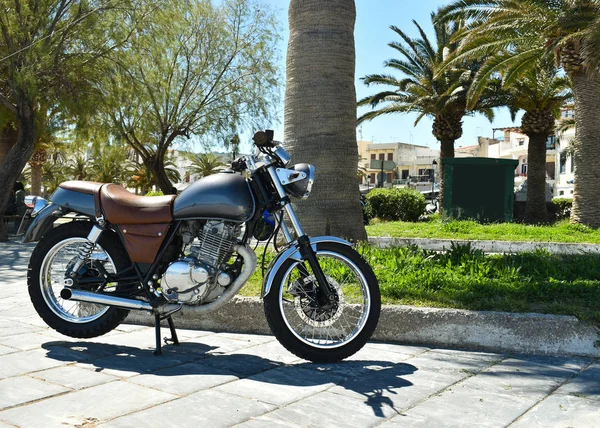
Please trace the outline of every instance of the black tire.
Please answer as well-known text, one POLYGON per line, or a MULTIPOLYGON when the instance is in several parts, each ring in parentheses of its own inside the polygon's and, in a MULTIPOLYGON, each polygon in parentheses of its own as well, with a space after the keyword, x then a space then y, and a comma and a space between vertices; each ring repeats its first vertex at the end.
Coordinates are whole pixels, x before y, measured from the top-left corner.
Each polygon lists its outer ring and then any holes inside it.
POLYGON ((353 248, 346 245, 335 243, 319 243, 317 247, 317 255, 324 273, 338 291, 338 303, 334 310, 320 313, 311 304, 314 300, 305 292, 310 286, 302 285, 299 292, 298 282, 314 284, 314 277, 301 274, 298 270, 299 262, 289 259, 283 264, 276 274, 270 291, 264 298, 264 308, 267 321, 274 335, 285 348, 300 358, 319 363, 339 361, 352 355, 362 348, 373 334, 378 322, 381 306, 380 292, 377 280, 371 268, 353 248), (353 331, 344 336, 348 320, 339 321, 345 312, 350 316, 354 312, 360 315, 353 331), (355 293, 347 293, 360 289, 360 295, 356 298, 364 303, 355 305, 348 304, 348 298, 352 299, 355 293), (354 272, 357 282, 346 284, 347 272, 354 272), (340 283, 335 276, 344 276, 345 280, 340 283), (297 331, 292 318, 299 319, 297 331), (303 279, 291 282, 292 277, 303 279), (318 338, 324 334, 326 339, 318 338), (309 331, 312 327, 312 339, 309 331), (289 298, 293 297, 293 305, 289 298), (301 337, 301 333, 305 333, 305 337, 301 337))
MULTIPOLYGON (((30 259, 28 271, 28 289, 31 300, 38 314, 49 326, 62 334, 77 338, 90 338, 102 335, 112 330, 120 324, 128 314, 128 310, 81 302, 65 301, 58 295, 63 287, 60 283, 54 285, 53 280, 60 279, 61 273, 65 267, 65 262, 73 262, 76 247, 88 236, 93 224, 87 221, 74 221, 59 226, 47 232, 35 248, 30 259), (59 269, 58 263, 54 263, 64 249, 63 263, 59 269), (54 278, 48 268, 52 269, 56 267, 57 273, 54 278), (68 306, 78 314, 69 314, 68 306), (82 316, 82 313, 97 311, 93 314, 82 316), (42 281, 42 270, 44 270, 46 279, 42 281)), ((95 252, 103 251, 109 258, 104 268, 119 271, 129 266, 129 257, 113 232, 103 232, 98 241, 95 252)))

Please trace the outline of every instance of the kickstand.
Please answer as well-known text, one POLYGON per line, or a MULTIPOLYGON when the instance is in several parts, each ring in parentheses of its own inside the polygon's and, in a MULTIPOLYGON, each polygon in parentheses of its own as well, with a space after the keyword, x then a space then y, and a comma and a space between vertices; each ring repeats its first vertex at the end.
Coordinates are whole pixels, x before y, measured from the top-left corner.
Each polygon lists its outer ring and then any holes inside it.
POLYGON ((158 314, 155 314, 155 332, 156 346, 154 354, 158 356, 162 354, 161 329, 160 322, 165 319, 167 320, 170 330, 171 334, 170 338, 165 337, 164 340, 165 344, 171 343, 175 345, 179 345, 180 344, 171 315, 171 314, 162 317, 158 314))

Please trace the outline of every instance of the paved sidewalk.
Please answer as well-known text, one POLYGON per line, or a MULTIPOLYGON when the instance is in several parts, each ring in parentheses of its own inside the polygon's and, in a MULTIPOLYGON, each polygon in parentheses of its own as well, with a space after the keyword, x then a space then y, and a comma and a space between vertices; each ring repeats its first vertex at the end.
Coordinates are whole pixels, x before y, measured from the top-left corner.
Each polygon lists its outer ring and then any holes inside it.
POLYGON ((44 325, 29 303, 25 280, 29 248, 0 243, 0 427, 68 427, 193 426, 240 426, 274 427, 401 426, 580 427, 600 426, 600 362, 584 358, 522 356, 378 343, 370 343, 350 360, 336 364, 311 364, 290 354, 269 335, 249 335, 180 329, 181 347, 167 346, 162 357, 153 357, 154 334, 151 328, 125 324, 103 337, 87 340, 72 339, 58 334, 44 325))

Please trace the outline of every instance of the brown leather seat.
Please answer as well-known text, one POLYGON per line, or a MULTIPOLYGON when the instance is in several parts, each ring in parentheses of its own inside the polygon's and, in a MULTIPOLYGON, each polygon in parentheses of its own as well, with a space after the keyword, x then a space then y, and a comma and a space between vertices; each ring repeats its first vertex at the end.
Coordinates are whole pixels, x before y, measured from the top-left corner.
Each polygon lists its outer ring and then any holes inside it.
POLYGON ((64 189, 78 192, 86 194, 93 195, 99 191, 101 187, 105 185, 105 183, 101 183, 88 181, 67 181, 60 184, 59 187, 64 189))
POLYGON ((100 199, 102 207, 106 220, 111 223, 120 225, 133 224, 171 223, 172 219, 172 205, 175 195, 145 197, 147 196, 139 196, 131 193, 121 186, 114 184, 106 184, 100 188, 100 199))

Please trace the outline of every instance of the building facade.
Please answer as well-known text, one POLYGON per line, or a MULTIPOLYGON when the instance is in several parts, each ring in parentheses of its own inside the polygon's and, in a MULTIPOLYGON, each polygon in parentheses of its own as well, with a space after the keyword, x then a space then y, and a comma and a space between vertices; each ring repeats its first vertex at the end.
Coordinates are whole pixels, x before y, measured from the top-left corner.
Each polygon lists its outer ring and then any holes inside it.
POLYGON ((394 143, 376 144, 365 141, 358 141, 359 159, 359 170, 363 172, 359 177, 359 184, 371 187, 377 186, 380 180, 381 169, 371 168, 371 160, 393 161, 396 166, 392 169, 384 169, 384 186, 389 187, 393 185, 406 185, 409 181, 416 182, 428 182, 433 180, 434 161, 439 162, 439 150, 435 150, 428 147, 403 143, 394 143))

